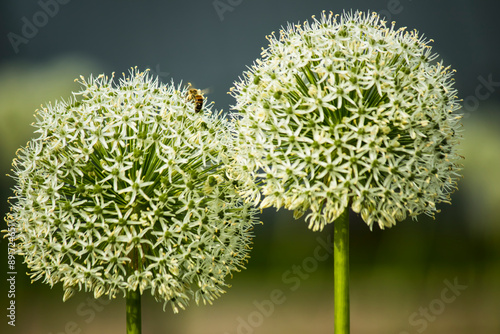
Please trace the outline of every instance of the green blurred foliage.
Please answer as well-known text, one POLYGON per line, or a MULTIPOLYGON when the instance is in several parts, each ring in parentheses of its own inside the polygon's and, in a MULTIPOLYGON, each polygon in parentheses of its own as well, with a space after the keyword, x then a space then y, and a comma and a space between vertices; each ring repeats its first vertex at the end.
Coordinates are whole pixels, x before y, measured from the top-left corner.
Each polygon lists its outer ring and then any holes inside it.
POLYGON ((464 139, 462 143, 462 150, 465 157, 464 164, 464 178, 461 183, 461 191, 467 198, 467 204, 465 208, 467 215, 467 221, 470 225, 471 229, 478 232, 499 235, 500 231, 500 112, 500 106, 491 106, 480 113, 469 115, 464 121, 464 139))
POLYGON ((73 80, 81 75, 87 76, 91 73, 96 73, 100 68, 93 62, 85 58, 68 56, 39 63, 34 63, 19 61, 0 64, 0 157, 0 172, 10 169, 10 163, 17 149, 25 144, 33 135, 33 129, 30 125, 34 120, 33 116, 37 108, 44 104, 62 99, 67 99, 71 96, 71 92, 79 89, 79 85, 73 80))

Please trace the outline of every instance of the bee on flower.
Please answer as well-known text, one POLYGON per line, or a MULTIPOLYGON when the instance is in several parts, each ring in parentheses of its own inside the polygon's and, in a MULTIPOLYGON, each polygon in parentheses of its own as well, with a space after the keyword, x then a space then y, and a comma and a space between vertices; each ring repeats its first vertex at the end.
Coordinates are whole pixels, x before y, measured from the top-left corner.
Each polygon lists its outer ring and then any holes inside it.
MULTIPOLYGON (((129 76, 124 75, 116 84, 113 77, 102 76, 79 79, 82 89, 71 99, 50 104, 38 111, 35 125, 38 136, 19 151, 14 162, 13 177, 16 182, 11 210, 6 219, 7 223, 17 228, 19 254, 23 255, 32 278, 53 285, 62 283, 65 301, 78 290, 92 291, 96 298, 105 295, 111 298, 120 293, 126 294, 137 291, 142 294, 148 291, 159 301, 170 303, 175 313, 184 308, 192 297, 198 303, 210 303, 224 292, 226 277, 243 267, 249 255, 255 211, 240 199, 234 181, 225 176, 232 167, 234 125, 211 110, 211 103, 205 106, 203 112, 193 113, 193 104, 185 99, 186 92, 173 84, 163 85, 147 73, 132 69, 129 76)), ((241 174, 241 182, 252 183, 241 174)))

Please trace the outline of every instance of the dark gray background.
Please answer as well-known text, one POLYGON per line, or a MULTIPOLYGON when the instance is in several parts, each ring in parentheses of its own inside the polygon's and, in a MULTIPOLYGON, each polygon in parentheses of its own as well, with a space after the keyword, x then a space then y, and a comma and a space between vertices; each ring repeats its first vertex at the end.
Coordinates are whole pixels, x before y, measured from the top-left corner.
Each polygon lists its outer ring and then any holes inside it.
POLYGON ((15 53, 6 36, 8 32, 21 33, 23 16, 30 20, 42 7, 35 1, 1 1, 0 62, 23 59, 38 62, 46 62, 57 56, 72 54, 86 57, 96 62, 105 73, 126 71, 131 66, 150 67, 161 75, 164 82, 173 78, 177 83, 181 80, 193 82, 200 87, 211 87, 218 107, 226 110, 233 100, 225 94, 241 72, 259 56, 260 48, 268 44, 264 36, 277 30, 288 21, 299 22, 318 14, 323 10, 339 13, 343 10, 355 9, 376 11, 388 15, 389 21, 395 20, 397 25, 415 29, 435 40, 434 51, 457 70, 456 79, 461 98, 474 94, 478 75, 499 74, 500 32, 499 5, 497 1, 448 0, 440 1, 423 0, 343 1, 283 1, 219 0, 232 8, 222 13, 222 20, 214 6, 215 1, 127 1, 84 1, 72 0, 65 4, 61 4, 58 13, 48 21, 28 43, 20 45, 19 52, 15 53))

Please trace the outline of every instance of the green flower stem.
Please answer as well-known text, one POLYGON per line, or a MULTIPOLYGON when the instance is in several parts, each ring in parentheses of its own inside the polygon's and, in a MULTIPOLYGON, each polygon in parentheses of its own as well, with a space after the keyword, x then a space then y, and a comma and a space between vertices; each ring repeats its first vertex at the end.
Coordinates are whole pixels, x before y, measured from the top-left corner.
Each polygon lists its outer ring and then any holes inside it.
POLYGON ((134 291, 128 291, 126 295, 126 323, 127 321, 126 330, 126 334, 141 334, 141 295, 138 288, 134 291))
POLYGON ((347 207, 342 214, 335 220, 334 225, 334 334, 349 334, 350 332, 349 282, 349 210, 347 207))

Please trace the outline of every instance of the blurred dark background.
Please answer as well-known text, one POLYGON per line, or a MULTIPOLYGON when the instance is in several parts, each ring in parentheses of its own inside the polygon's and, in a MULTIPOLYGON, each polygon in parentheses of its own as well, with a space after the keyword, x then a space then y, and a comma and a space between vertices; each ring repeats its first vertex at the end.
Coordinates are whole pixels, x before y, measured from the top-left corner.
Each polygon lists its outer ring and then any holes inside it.
MULTIPOLYGON (((442 204, 435 220, 420 216, 418 222, 405 221, 388 230, 370 229, 357 217, 351 215, 351 320, 353 333, 411 334, 416 333, 500 333, 500 74, 499 2, 495 1, 449 0, 301 1, 225 0, 207 1, 57 0, 26 1, 2 0, 0 6, 0 208, 2 218, 8 210, 7 199, 12 193, 13 179, 7 178, 16 149, 25 144, 32 135, 33 112, 41 104, 70 96, 70 92, 79 88, 72 80, 80 75, 127 72, 130 67, 148 68, 164 82, 190 82, 199 88, 211 88, 210 98, 218 109, 228 110, 234 99, 226 93, 237 78, 258 56, 267 43, 265 36, 289 22, 303 21, 325 10, 337 13, 352 9, 377 11, 400 26, 416 29, 434 40, 433 50, 456 70, 456 86, 463 101, 464 125, 462 151, 466 158, 464 174, 451 205, 442 204)), ((333 333, 333 261, 330 256, 324 260, 321 246, 332 232, 331 226, 320 232, 309 231, 303 220, 295 221, 288 211, 263 211, 261 219, 265 224, 256 226, 254 246, 247 270, 235 274, 227 294, 210 306, 192 306, 176 315, 148 296, 143 298, 143 333, 333 333)), ((63 304, 61 285, 51 288, 40 282, 31 283, 19 256, 16 265, 16 327, 7 326, 8 289, 6 239, 0 241, 0 327, 14 333, 123 333, 125 329, 124 300, 94 301, 89 294, 81 293, 63 304)))

